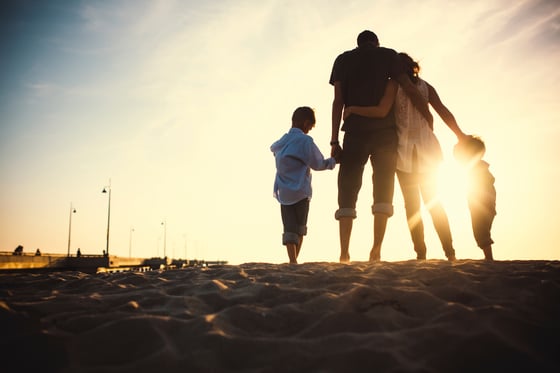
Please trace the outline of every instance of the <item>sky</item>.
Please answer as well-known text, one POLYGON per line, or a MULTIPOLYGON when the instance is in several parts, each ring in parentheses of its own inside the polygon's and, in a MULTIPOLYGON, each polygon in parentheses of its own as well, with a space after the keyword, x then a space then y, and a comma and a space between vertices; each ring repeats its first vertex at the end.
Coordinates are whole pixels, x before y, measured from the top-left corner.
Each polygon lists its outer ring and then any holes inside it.
MULTIPOLYGON (((356 35, 367 28, 378 35, 381 45, 409 54, 421 64, 421 76, 434 86, 464 132, 481 136, 488 146, 485 157, 496 180, 498 214, 493 224, 494 257, 501 260, 559 260, 560 160, 560 4, 555 0, 458 0, 344 1, 268 0, 221 0, 199 1, 143 0, 83 1, 1 0, 0 17, 0 251, 11 251, 20 243, 27 252, 67 253, 69 241, 71 253, 101 254, 107 244, 107 225, 110 206, 109 253, 116 256, 184 258, 227 261, 232 264, 255 262, 286 263, 279 204, 271 195, 275 171, 270 145, 290 129, 293 109, 308 105, 316 110, 317 124, 310 134, 326 156, 330 150, 332 87, 328 82, 335 56, 356 46, 356 35)), ((452 151, 456 138, 436 114, 434 126, 445 156, 440 172, 440 195, 448 214, 458 259, 481 259, 483 255, 473 239, 464 187, 464 170, 453 160, 452 151)), ((313 197, 300 262, 338 261, 337 169, 313 173, 313 197)), ((366 168, 350 245, 351 260, 366 261, 372 244, 371 167, 366 168)), ((381 260, 397 261, 415 258, 407 227, 400 188, 395 183, 394 216, 389 220, 381 260)), ((423 213, 429 259, 445 259, 428 214, 423 213)))

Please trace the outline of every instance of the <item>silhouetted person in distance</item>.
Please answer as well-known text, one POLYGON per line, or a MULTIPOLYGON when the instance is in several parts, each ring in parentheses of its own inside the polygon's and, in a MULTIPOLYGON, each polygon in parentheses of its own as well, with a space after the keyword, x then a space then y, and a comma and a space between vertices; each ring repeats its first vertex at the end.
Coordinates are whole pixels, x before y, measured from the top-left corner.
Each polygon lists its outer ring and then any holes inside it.
POLYGON ((41 256, 41 252, 39 248, 37 248, 35 254, 35 256, 41 256))
POLYGON ((78 257, 81 257, 81 251, 79 247, 77 250, 76 256, 78 257))
POLYGON ((308 107, 298 107, 292 115, 292 125, 289 131, 278 140, 272 144, 270 148, 275 157, 276 171, 273 194, 280 204, 283 229, 282 242, 286 247, 290 264, 297 264, 297 260, 302 244, 303 238, 307 231, 307 223, 310 201, 312 194, 311 179, 312 181, 311 169, 318 171, 335 168, 336 160, 332 157, 326 160, 308 133, 315 126, 316 120, 314 110, 308 107))
MULTIPOLYGON (((391 110, 387 116, 380 118, 373 118, 353 114, 346 118, 342 127, 344 135, 338 179, 338 209, 334 215, 339 222, 340 246, 340 262, 350 261, 349 244, 353 221, 356 217, 356 203, 361 185, 365 163, 370 160, 373 170, 373 201, 372 212, 374 216, 374 241, 369 257, 369 261, 379 261, 388 218, 393 215, 393 206, 394 180, 397 158, 397 149, 398 141, 394 115, 391 110)), ((379 104, 390 78, 398 82, 430 124, 433 120, 427 101, 409 79, 396 51, 379 46, 378 38, 372 31, 366 30, 359 34, 357 40, 358 47, 340 54, 334 62, 329 82, 334 86, 334 98, 332 106, 331 156, 341 151, 339 141, 339 132, 344 106, 370 106, 379 104)))
MULTIPOLYGON (((424 227, 421 214, 422 199, 429 212, 446 256, 450 260, 455 260, 455 252, 452 241, 452 236, 447 215, 437 196, 437 184, 438 168, 443 158, 441 147, 429 123, 414 106, 410 99, 394 81, 390 81, 387 86, 387 91, 381 102, 394 103, 394 110, 398 136, 398 142, 397 175, 403 196, 408 225, 418 260, 426 259, 426 246, 424 236, 424 227), (398 87, 394 90, 391 86, 398 87)), ((449 128, 453 131, 459 140, 466 136, 459 127, 454 116, 442 102, 434 87, 419 77, 420 65, 405 53, 399 53, 399 57, 405 66, 407 75, 423 96, 436 111, 449 128)), ((355 114, 374 117, 379 115, 380 108, 375 106, 350 106, 345 108, 344 115, 355 114)))
POLYGON ((496 213, 496 190, 494 185, 495 179, 489 169, 489 164, 482 159, 486 151, 485 143, 478 137, 474 136, 468 136, 457 143, 454 148, 453 152, 455 157, 467 167, 468 177, 468 182, 467 197, 471 218, 473 233, 478 246, 482 249, 486 260, 493 261, 492 245, 494 242, 491 236, 491 229, 496 213))
POLYGON ((13 254, 13 255, 17 255, 21 256, 23 252, 23 246, 21 245, 19 245, 14 249, 13 254))

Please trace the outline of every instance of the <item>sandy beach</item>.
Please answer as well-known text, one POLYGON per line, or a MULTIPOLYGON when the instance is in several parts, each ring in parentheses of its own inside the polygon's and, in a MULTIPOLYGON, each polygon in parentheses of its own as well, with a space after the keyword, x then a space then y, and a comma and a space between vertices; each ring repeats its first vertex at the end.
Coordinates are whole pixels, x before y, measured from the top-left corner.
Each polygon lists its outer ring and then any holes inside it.
POLYGON ((357 262, 346 265, 335 263, 308 263, 297 265, 255 263, 162 271, 89 274, 77 272, 27 273, 0 273, 0 312, 2 372, 40 371, 45 372, 416 372, 479 372, 494 371, 557 372, 560 368, 560 261, 499 261, 491 263, 475 260, 460 260, 453 263, 439 260, 369 263, 357 262))

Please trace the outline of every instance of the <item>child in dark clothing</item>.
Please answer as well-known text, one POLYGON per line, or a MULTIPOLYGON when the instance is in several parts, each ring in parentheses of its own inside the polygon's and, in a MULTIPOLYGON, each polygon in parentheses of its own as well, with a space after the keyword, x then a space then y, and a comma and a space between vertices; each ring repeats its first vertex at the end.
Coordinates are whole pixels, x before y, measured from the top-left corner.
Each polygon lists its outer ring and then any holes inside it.
POLYGON ((471 216, 473 233, 478 246, 484 251, 485 260, 493 261, 492 245, 494 242, 491 237, 491 229, 494 218, 496 214, 496 191, 494 185, 495 179, 489 170, 489 164, 482 159, 486 149, 485 144, 479 137, 473 136, 468 136, 455 145, 453 152, 456 159, 467 166, 468 172, 468 204, 471 216))

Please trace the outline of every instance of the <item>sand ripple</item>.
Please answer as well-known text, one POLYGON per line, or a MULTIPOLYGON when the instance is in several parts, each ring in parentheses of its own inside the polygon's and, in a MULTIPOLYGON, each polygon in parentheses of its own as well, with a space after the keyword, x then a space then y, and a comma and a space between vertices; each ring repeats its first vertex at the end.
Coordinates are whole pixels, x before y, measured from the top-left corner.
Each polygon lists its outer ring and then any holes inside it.
POLYGON ((207 268, 89 275, 75 272, 62 272, 42 274, 0 273, 0 317, 2 362, 9 372, 40 368, 42 372, 178 372, 189 371, 206 372, 227 371, 250 372, 391 372, 560 371, 560 357, 557 340, 560 330, 560 261, 518 261, 487 263, 479 261, 460 261, 453 263, 435 261, 367 264, 309 263, 295 266, 258 263, 207 268))

